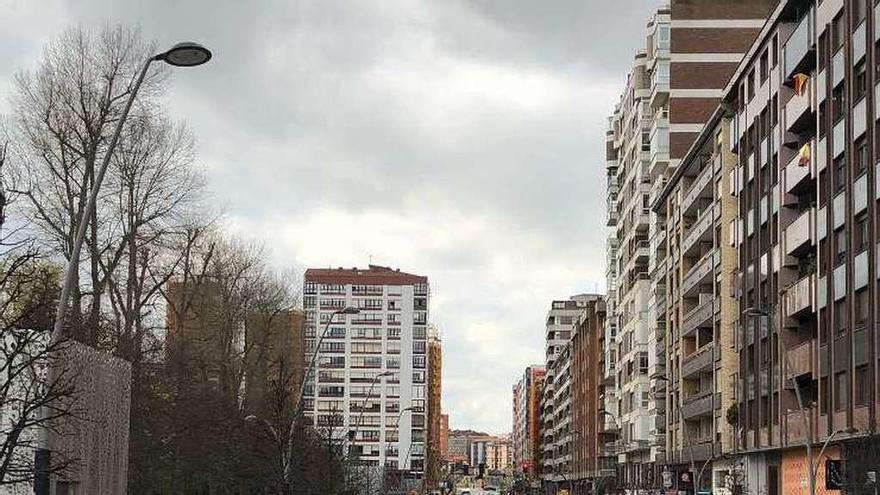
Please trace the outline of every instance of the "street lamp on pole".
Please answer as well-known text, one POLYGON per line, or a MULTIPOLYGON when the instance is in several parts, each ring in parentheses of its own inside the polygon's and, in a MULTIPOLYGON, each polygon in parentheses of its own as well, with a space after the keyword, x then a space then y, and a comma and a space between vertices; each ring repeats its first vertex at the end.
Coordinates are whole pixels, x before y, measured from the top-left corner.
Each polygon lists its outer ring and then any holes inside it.
POLYGON ((77 230, 58 303, 50 345, 58 343, 61 339, 71 290, 75 282, 79 264, 78 261, 86 233, 89 219, 94 211, 99 190, 113 153, 130 110, 151 64, 155 61, 162 61, 176 67, 192 67, 204 64, 210 60, 212 55, 208 49, 194 42, 183 42, 175 45, 167 51, 150 57, 146 60, 125 104, 94 180, 88 199, 78 219, 77 230))
MULTIPOLYGON (((192 42, 181 42, 166 51, 147 58, 129 94, 96 174, 85 205, 77 219, 77 228, 58 302, 48 349, 50 353, 54 353, 54 349, 62 340, 69 299, 79 267, 79 257, 92 213, 95 209, 99 191, 114 151, 131 108, 151 64, 155 61, 162 61, 176 67, 194 67, 208 62, 212 56, 211 51, 199 44, 192 42)), ((47 495, 49 488, 48 470, 38 470, 34 486, 35 495, 47 495)), ((47 428, 41 428, 39 444, 49 452, 51 434, 47 428)), ((48 367, 46 383, 52 384, 56 377, 55 364, 48 367)), ((47 409, 43 414, 47 417, 52 415, 47 409)))
MULTIPOLYGON (((784 346, 780 341, 780 347, 784 357, 784 372, 791 381, 794 389, 798 407, 802 416, 803 424, 806 432, 805 437, 805 444, 807 455, 809 490, 809 495, 815 495, 816 476, 813 469, 814 461, 812 450, 813 437, 810 419, 804 407, 799 384, 794 376, 789 374, 790 365, 787 350, 783 348, 784 346)), ((767 332, 772 335, 772 315, 769 311, 753 307, 748 307, 743 312, 743 316, 758 317, 765 317, 767 320, 767 332)))
POLYGON ((815 479, 817 476, 820 464, 825 451, 827 447, 835 436, 839 434, 852 434, 857 432, 858 430, 854 428, 848 428, 844 429, 840 429, 836 430, 827 438, 823 444, 817 457, 815 466, 811 465, 810 467, 813 471, 813 478, 815 479))
MULTIPOLYGON (((366 396, 362 402, 360 410, 355 423, 355 428, 351 436, 353 441, 359 430, 367 402, 372 398, 373 392, 375 385, 381 378, 391 376, 395 373, 391 371, 386 371, 376 375, 372 380, 366 396)), ((350 444, 349 450, 351 450, 351 446, 350 444)))
POLYGON ((290 484, 292 476, 292 464, 291 460, 296 426, 301 412, 301 407, 309 376, 313 372, 321 344, 326 336, 330 326, 337 315, 347 315, 360 313, 359 309, 351 307, 346 307, 333 312, 328 319, 316 344, 311 356, 308 364, 304 371, 302 382, 298 396, 293 408, 293 416, 289 422, 288 429, 286 447, 284 451, 285 460, 283 474, 283 478, 286 484, 290 484))

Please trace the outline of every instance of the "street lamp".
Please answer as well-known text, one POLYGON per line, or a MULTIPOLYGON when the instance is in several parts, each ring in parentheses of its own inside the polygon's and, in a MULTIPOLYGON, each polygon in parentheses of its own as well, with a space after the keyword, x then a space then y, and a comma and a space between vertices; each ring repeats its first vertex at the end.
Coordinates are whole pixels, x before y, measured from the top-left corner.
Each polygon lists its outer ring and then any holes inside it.
MULTIPOLYGON (((791 381, 794 388, 797 404, 801 414, 805 430, 805 444, 808 462, 809 495, 815 495, 816 476, 813 469, 814 461, 812 450, 812 445, 813 441, 812 434, 811 422, 804 407, 799 385, 795 377, 789 374, 789 370, 790 366, 787 349, 783 349, 783 344, 779 340, 780 348, 783 352, 784 360, 785 373, 791 381)), ((768 333, 772 334, 772 317, 771 313, 765 310, 754 307, 748 307, 743 311, 743 315, 749 317, 765 317, 767 320, 767 329, 768 333)))
POLYGON ((191 67, 201 65, 209 61, 212 55, 208 49, 194 42, 183 42, 175 45, 165 52, 150 57, 146 60, 140 73, 131 91, 107 148, 91 189, 87 202, 78 219, 78 226, 58 304, 56 310, 56 317, 50 343, 50 349, 61 340, 67 306, 78 269, 78 262, 89 219, 94 211, 99 190, 113 153, 131 107, 150 66, 155 61, 163 61, 173 66, 182 67, 191 67))
POLYGON ((854 428, 847 428, 845 429, 840 429, 836 430, 825 440, 817 458, 815 466, 811 464, 809 468, 813 470, 813 478, 815 479, 817 476, 820 463, 821 463, 822 457, 827 447, 835 436, 838 434, 855 434, 858 430, 854 428))
POLYGON ((325 325, 312 353, 308 365, 304 371, 303 378, 299 393, 293 409, 293 416, 289 424, 288 429, 287 445, 284 454, 286 458, 284 465, 283 475, 285 482, 289 484, 291 481, 292 470, 291 459, 293 447, 295 428, 301 411, 301 407, 309 375, 314 371, 314 368, 321 344, 326 336, 330 326, 337 315, 347 315, 360 313, 359 309, 352 307, 345 307, 332 312, 325 325))
MULTIPOLYGON (((352 440, 355 438, 359 430, 367 402, 371 399, 375 385, 381 378, 391 376, 395 373, 391 371, 386 371, 376 375, 372 380, 367 394, 361 404, 361 407, 355 424, 355 428, 351 436, 352 440)), ((351 453, 351 444, 349 447, 349 456, 351 453)))
MULTIPOLYGON (((191 67, 204 64, 211 59, 211 52, 206 48, 194 42, 183 42, 175 45, 165 52, 151 56, 145 61, 141 71, 132 88, 108 145, 85 205, 79 216, 76 233, 57 306, 53 329, 49 343, 48 351, 53 354, 55 346, 61 341, 71 291, 76 279, 79 266, 79 258, 90 218, 95 208, 100 187, 130 110, 149 68, 153 61, 163 61, 173 66, 182 67, 191 67)), ((49 488, 48 470, 37 470, 35 484, 35 495, 47 495, 49 488)), ((50 432, 42 428, 40 442, 42 448, 48 451, 50 447, 50 432)), ((46 382, 50 384, 54 382, 56 375, 55 365, 48 367, 46 382)), ((49 417, 52 413, 45 409, 43 417, 49 417)))

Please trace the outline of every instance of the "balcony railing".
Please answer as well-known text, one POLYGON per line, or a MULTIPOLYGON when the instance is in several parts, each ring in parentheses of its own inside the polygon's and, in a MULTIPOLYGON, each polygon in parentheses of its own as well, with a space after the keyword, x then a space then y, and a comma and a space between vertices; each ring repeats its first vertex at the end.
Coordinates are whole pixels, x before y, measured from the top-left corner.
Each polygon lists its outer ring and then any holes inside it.
POLYGON ((817 148, 815 139, 809 143, 810 149, 810 157, 808 163, 801 165, 800 162, 801 158, 800 153, 796 153, 790 162, 785 166, 785 184, 786 192, 790 193, 804 183, 807 178, 811 177, 811 171, 814 160, 814 156, 818 156, 821 151, 817 148))
POLYGON ((714 299, 710 294, 706 294, 704 298, 701 294, 700 304, 696 307, 686 314, 681 327, 681 331, 682 335, 686 335, 702 325, 712 317, 714 313, 714 299))
POLYGON ((718 257, 718 251, 714 249, 708 253, 687 272, 684 277, 681 285, 683 294, 688 294, 692 288, 693 288, 713 273, 715 264, 718 257))
POLYGON ((784 53, 783 58, 783 72, 785 80, 790 78, 803 64, 807 55, 811 53, 812 47, 813 22, 815 15, 815 11, 811 9, 801 20, 786 42, 783 49, 784 53))
POLYGON ((787 350, 788 372, 789 376, 797 377, 809 374, 813 374, 815 358, 815 347, 812 340, 808 340, 787 350))
POLYGON ((690 356, 684 358, 682 363, 681 370, 682 378, 687 378, 699 373, 710 372, 713 368, 714 353, 713 352, 714 344, 708 344, 690 356))
POLYGON ((786 315, 790 317, 794 317, 811 310, 815 296, 816 284, 816 280, 815 275, 809 275, 802 278, 786 289, 783 295, 783 299, 786 315))
POLYGON ((689 210, 690 206, 695 202, 697 198, 701 197, 703 192, 714 176, 714 171, 711 162, 707 162, 700 174, 688 190, 683 199, 681 205, 681 211, 685 212, 689 210))
MULTIPOLYGON (((803 444, 807 437, 802 413, 798 410, 788 411, 785 415, 786 433, 787 445, 803 444)), ((815 433, 816 417, 816 409, 809 406, 806 410, 808 421, 815 433)), ((811 436, 815 439, 815 434, 811 436)))
POLYGON ((711 232, 709 229, 713 223, 714 219, 714 212, 713 208, 708 208, 702 212, 702 213, 687 233, 682 243, 681 250, 683 254, 687 253, 698 242, 707 231, 711 232))
POLYGON ((786 255, 791 256, 804 247, 812 245, 816 222, 816 209, 813 207, 803 213, 785 229, 784 234, 786 255))
POLYGON ((800 94, 793 94, 785 106, 786 122, 786 130, 792 130, 796 123, 800 123, 801 119, 811 111, 811 104, 813 91, 814 79, 807 80, 807 89, 800 94))
POLYGON ((696 397, 684 400, 681 407, 681 417, 686 420, 696 417, 710 415, 713 413, 713 393, 708 393, 706 394, 702 394, 696 397))

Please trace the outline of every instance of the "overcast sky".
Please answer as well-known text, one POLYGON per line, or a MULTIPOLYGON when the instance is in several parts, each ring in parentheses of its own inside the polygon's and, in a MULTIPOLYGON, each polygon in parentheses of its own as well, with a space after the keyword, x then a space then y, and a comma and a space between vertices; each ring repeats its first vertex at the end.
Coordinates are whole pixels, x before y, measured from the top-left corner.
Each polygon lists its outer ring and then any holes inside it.
POLYGON ((0 0, 0 113, 5 112, 12 74, 34 66, 45 43, 71 24, 92 28, 118 22, 141 25, 144 36, 167 46, 181 40, 196 40, 214 50, 212 63, 196 69, 174 71, 168 101, 174 116, 187 121, 198 138, 199 162, 207 171, 210 189, 228 213, 230 229, 265 241, 279 266, 365 266, 369 261, 428 276, 432 285, 431 320, 441 329, 443 341, 443 404, 453 428, 474 428, 496 433, 508 432, 511 424, 511 388, 527 364, 543 362, 543 322, 551 299, 604 290, 604 127, 636 50, 643 44, 644 25, 655 2, 647 0, 280 0, 276 1, 204 0, 0 0))

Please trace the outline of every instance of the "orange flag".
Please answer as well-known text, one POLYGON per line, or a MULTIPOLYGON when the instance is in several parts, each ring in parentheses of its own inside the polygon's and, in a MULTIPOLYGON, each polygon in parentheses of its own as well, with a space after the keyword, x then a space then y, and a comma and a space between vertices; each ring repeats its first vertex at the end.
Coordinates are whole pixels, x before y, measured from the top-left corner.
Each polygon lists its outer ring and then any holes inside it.
POLYGON ((810 162, 811 149, 809 143, 805 143, 800 149, 798 153, 798 166, 808 166, 810 162))
POLYGON ((793 87, 795 95, 800 96, 806 93, 808 86, 809 76, 802 73, 798 73, 792 76, 793 82, 793 87))

